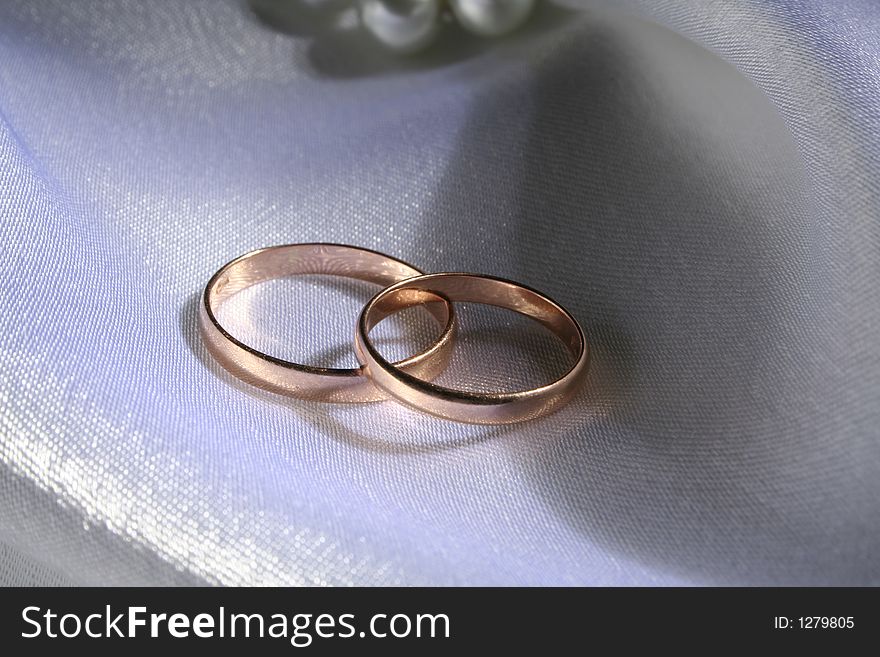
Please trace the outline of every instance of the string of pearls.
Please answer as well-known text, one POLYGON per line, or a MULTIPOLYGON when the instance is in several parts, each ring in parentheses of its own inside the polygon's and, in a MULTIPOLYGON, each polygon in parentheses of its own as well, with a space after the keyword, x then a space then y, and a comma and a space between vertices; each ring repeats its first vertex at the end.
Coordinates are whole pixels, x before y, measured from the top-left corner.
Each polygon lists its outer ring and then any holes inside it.
POLYGON ((480 36, 493 37, 509 33, 525 23, 537 0, 358 0, 362 24, 376 39, 389 49, 402 53, 412 53, 423 49, 433 41, 439 29, 441 18, 450 14, 467 30, 480 36))

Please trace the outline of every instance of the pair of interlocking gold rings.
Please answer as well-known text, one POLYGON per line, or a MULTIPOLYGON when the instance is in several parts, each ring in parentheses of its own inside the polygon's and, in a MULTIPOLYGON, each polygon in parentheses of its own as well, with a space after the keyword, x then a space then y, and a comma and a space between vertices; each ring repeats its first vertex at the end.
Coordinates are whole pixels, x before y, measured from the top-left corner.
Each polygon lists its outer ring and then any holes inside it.
POLYGON ((208 282, 200 306, 199 318, 202 335, 213 356, 230 372, 249 383, 280 393, 318 401, 341 402, 375 402, 389 397, 442 418, 477 424, 502 424, 530 420, 554 411, 575 396, 589 368, 589 350, 581 326, 567 310, 546 296, 522 284, 490 276, 462 273, 426 274, 404 262, 381 253, 359 247, 320 243, 275 246, 250 252, 224 265, 208 282), (217 320, 217 308, 234 294, 257 283, 281 277, 311 274, 334 275, 372 282, 383 287, 364 307, 356 324, 354 348, 361 367, 357 369, 339 369, 309 366, 287 361, 260 352, 231 335, 217 320), (481 303, 509 309, 536 320, 561 339, 576 361, 562 377, 540 387, 514 392, 480 393, 451 389, 430 382, 447 366, 456 330, 453 301, 481 303), (376 324, 397 311, 421 304, 443 328, 435 343, 423 352, 394 364, 384 359, 368 336, 376 324))

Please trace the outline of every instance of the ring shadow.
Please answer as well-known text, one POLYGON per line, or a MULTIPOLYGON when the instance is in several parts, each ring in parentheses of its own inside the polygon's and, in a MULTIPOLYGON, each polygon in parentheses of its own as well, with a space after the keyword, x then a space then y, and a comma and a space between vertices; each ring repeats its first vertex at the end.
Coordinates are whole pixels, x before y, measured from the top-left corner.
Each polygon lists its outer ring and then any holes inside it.
MULTIPOLYGON (((202 294, 194 293, 186 298, 179 311, 178 320, 179 329, 189 349, 205 369, 222 381, 257 401, 282 407, 310 424, 320 433, 359 449, 382 454, 404 454, 433 453, 457 449, 502 435, 510 430, 506 427, 474 426, 472 431, 454 438, 446 438, 428 441, 411 435, 408 442, 393 441, 382 435, 375 434, 369 435, 354 430, 335 417, 332 411, 351 405, 307 401, 269 391, 242 381, 226 370, 210 355, 200 336, 198 325, 198 313, 202 294)), ((333 366, 353 350, 351 345, 340 345, 330 347, 313 355, 310 361, 333 366)), ((345 294, 353 294, 352 288, 328 278, 321 283, 333 290, 345 294)), ((378 409, 391 402, 373 402, 368 405, 378 409)), ((377 343, 387 347, 394 338, 387 338, 377 343)), ((380 428, 383 423, 374 423, 380 428)), ((402 342, 407 342, 402 338, 397 339, 402 342)))
POLYGON ((810 202, 801 157, 780 115, 758 88, 715 55, 659 26, 621 15, 589 13, 557 38, 535 47, 530 85, 478 95, 423 226, 421 248, 431 259, 438 242, 458 260, 444 266, 514 277, 549 293, 582 319, 594 354, 587 392, 562 419, 548 418, 539 431, 522 430, 505 441, 537 494, 588 543, 598 542, 612 553, 692 581, 717 583, 865 583, 864 534, 846 506, 848 479, 840 452, 827 452, 820 430, 823 409, 812 401, 822 375, 797 369, 819 346, 819 337, 801 322, 808 292, 802 284, 810 253, 810 202), (833 479, 840 494, 831 499, 813 484, 815 475, 833 479))

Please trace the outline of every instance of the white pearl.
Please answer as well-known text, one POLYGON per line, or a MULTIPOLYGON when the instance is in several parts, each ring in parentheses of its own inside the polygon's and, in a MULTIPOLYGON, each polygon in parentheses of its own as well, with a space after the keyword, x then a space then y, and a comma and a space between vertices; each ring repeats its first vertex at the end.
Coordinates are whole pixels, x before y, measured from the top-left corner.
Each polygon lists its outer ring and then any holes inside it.
POLYGON ((376 39, 389 48, 402 53, 411 53, 422 49, 432 41, 438 30, 439 4, 438 0, 360 0, 361 19, 364 25, 376 39))
POLYGON ((512 31, 524 23, 535 5, 535 0, 450 0, 453 11, 459 22, 470 31, 483 36, 498 36, 512 31))

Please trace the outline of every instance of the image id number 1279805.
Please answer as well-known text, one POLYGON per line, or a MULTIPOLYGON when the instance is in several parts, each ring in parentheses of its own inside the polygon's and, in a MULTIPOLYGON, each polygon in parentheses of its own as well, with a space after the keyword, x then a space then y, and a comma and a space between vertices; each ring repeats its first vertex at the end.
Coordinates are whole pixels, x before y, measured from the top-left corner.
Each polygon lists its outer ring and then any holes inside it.
POLYGON ((813 629, 850 629, 854 628, 854 616, 843 617, 811 616, 803 616, 795 618, 791 618, 783 616, 778 616, 774 618, 774 629, 800 629, 804 630, 813 629))

